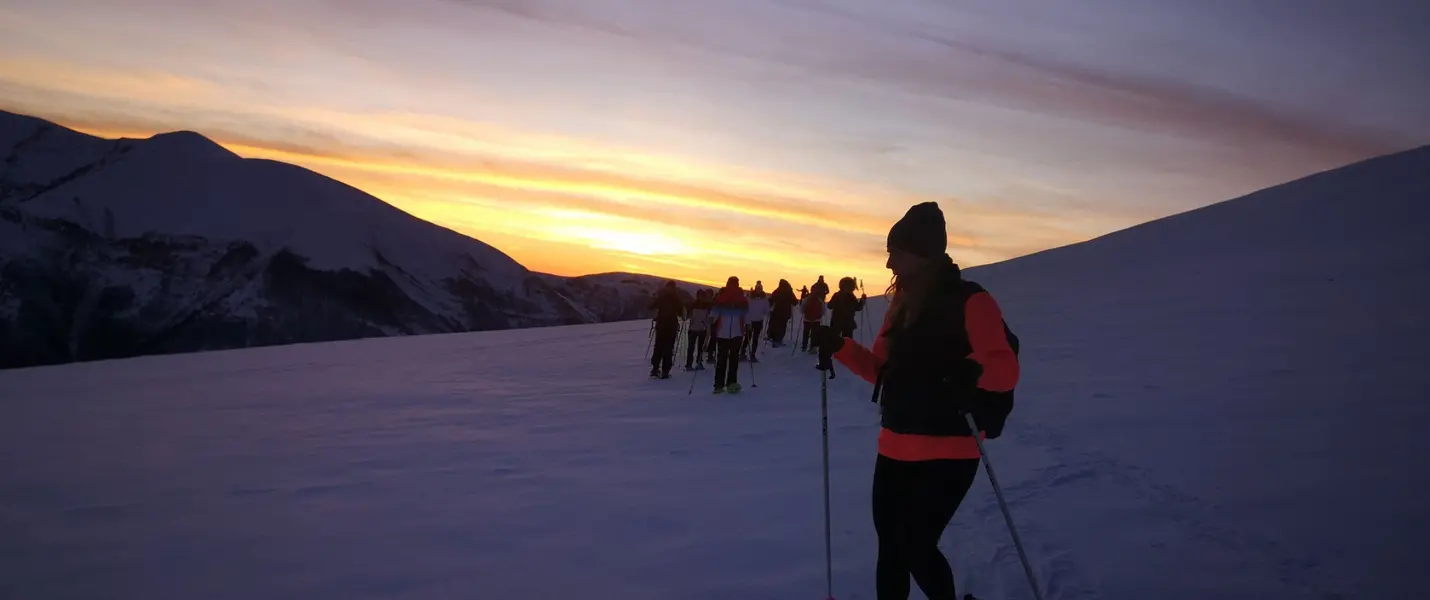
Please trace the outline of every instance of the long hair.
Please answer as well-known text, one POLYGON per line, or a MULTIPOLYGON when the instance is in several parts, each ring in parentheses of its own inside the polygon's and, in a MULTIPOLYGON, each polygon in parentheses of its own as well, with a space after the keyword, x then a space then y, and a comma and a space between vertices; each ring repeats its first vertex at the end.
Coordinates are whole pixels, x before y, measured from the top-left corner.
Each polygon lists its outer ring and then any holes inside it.
POLYGON ((904 278, 892 276, 886 292, 890 300, 888 309, 890 329, 910 325, 916 321, 929 300, 936 282, 940 264, 948 259, 946 255, 938 258, 927 259, 922 263, 916 275, 904 278))

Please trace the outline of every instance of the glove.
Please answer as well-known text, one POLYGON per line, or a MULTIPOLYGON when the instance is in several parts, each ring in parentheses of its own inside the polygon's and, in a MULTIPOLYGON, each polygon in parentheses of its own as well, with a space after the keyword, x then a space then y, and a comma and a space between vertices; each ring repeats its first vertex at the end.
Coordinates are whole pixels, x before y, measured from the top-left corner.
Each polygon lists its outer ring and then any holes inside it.
POLYGON ((977 382, 983 371, 982 365, 973 359, 963 358, 954 364, 946 380, 954 389, 967 390, 972 390, 971 393, 957 393, 959 413, 980 412, 987 400, 987 396, 981 389, 977 388, 977 382))
POLYGON ((844 345, 845 339, 836 332, 833 328, 825 327, 816 332, 812 341, 817 344, 819 361, 816 366, 821 370, 833 370, 832 355, 838 352, 844 345))

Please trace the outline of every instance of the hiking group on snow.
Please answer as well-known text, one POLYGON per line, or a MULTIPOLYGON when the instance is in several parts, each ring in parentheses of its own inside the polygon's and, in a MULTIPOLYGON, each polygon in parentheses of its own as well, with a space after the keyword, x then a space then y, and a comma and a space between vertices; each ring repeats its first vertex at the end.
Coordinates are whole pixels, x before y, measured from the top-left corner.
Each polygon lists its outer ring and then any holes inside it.
POLYGON ((687 304, 679 296, 675 282, 667 282, 648 307, 654 312, 651 334, 651 378, 668 379, 675 362, 677 343, 684 341, 684 368, 688 371, 704 370, 707 361, 715 364, 714 393, 739 393, 738 366, 741 362, 758 363, 758 350, 764 341, 772 348, 782 348, 797 307, 802 320, 798 327, 804 333, 799 346, 808 353, 817 352, 817 333, 827 327, 852 337, 858 324, 856 314, 865 307, 866 296, 855 297, 856 281, 847 276, 840 281, 840 290, 826 301, 828 286, 821 275, 813 285, 802 290, 798 298, 788 280, 781 279, 773 293, 766 293, 761 280, 747 294, 740 286, 739 277, 731 276, 722 289, 698 289, 692 302, 687 304), (828 325, 823 324, 827 312, 829 317, 828 325))
MULTIPOLYGON (((935 202, 915 204, 888 232, 886 266, 892 273, 888 311, 867 347, 854 339, 858 315, 865 307, 866 295, 854 296, 856 281, 845 276, 832 298, 822 276, 798 297, 785 279, 767 296, 760 281, 747 295, 733 276, 721 290, 700 290, 688 307, 678 296, 675 282, 668 282, 649 306, 655 313, 652 331, 651 377, 669 378, 680 332, 686 330, 685 369, 700 370, 705 360, 715 361, 714 392, 739 392, 738 367, 741 361, 755 362, 762 330, 771 347, 779 348, 798 309, 798 348, 819 355, 816 367, 833 377, 835 360, 874 386, 872 400, 880 406, 881 420, 872 484, 872 514, 878 545, 875 581, 878 600, 906 600, 912 579, 930 600, 956 600, 953 572, 937 544, 975 479, 981 461, 987 469, 1035 597, 1042 597, 983 448, 983 440, 999 437, 1013 405, 1013 391, 1020 377, 1017 341, 992 295, 977 283, 964 279, 960 267, 948 256, 944 214, 935 202)), ((832 599, 832 569, 829 556, 828 433, 826 408, 825 421, 826 572, 832 599)), ((821 401, 827 404, 827 388, 822 382, 821 401)))

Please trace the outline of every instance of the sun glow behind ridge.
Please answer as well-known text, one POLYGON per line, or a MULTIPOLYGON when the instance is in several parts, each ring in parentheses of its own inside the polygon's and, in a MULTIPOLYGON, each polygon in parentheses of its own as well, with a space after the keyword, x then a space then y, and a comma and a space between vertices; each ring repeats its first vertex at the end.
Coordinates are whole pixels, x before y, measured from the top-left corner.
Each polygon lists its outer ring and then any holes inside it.
MULTIPOLYGON (((319 0, 253 0, 237 3, 172 0, 23 0, 0 7, 0 107, 100 135, 140 137, 178 129, 195 130, 242 156, 290 162, 353 185, 413 215, 489 243, 533 270, 563 275, 629 270, 702 282, 791 279, 798 286, 819 274, 885 281, 883 236, 912 203, 938 201, 948 217, 949 254, 968 267, 1074 242, 1400 147, 1427 134, 1424 69, 1369 73, 1358 67, 1391 46, 1329 43, 1318 33, 1297 34, 1284 20, 1258 21, 1278 34, 1239 38, 1219 24, 1230 14, 1259 20, 1277 12, 1151 0, 1124 14, 1076 3, 1035 9, 1014 3, 978 7, 898 0, 885 3, 699 2, 692 0, 534 0, 516 4, 426 0, 332 3, 319 0), (1245 52, 1219 64, 1227 41, 1298 52, 1245 52), (1286 102, 1328 96, 1318 115, 1286 102), (1331 80, 1357 92, 1345 97, 1321 93, 1331 80), (1339 118, 1350 112, 1381 123, 1356 123, 1339 118)), ((1404 43, 1424 44, 1419 31, 1387 31, 1404 43)), ((1345 17, 1375 16, 1349 7, 1345 17)))

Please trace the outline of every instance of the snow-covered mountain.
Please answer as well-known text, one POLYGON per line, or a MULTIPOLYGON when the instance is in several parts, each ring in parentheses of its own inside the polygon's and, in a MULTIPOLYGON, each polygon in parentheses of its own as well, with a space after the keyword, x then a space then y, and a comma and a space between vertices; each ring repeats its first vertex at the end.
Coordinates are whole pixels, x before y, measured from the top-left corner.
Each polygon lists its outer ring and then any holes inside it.
POLYGON ((355 188, 291 164, 242 158, 194 132, 175 132, 144 139, 101 139, 30 117, 0 112, 0 347, 0 367, 160 353, 377 336, 483 330, 638 319, 660 279, 637 275, 567 278, 533 273, 490 245, 409 215, 355 188))
MULTIPOLYGON (((738 396, 710 396, 713 369, 648 381, 645 323, 610 324, 352 341, 105 361, 0 372, 0 594, 20 598, 373 598, 634 599, 825 598, 821 381, 809 355, 764 349, 759 364, 742 363, 738 396)), ((1004 436, 989 443, 990 457, 1047 600, 1421 599, 1430 501, 1430 343, 1430 147, 1355 165, 1057 250, 967 271, 995 294, 1022 343, 1019 397, 1004 436)), ((834 598, 872 599, 876 553, 869 494, 880 409, 869 401, 871 386, 842 370, 827 383, 834 598)), ((1033 599, 988 479, 981 474, 941 540, 962 592, 997 600, 1033 599)), ((886 306, 872 297, 866 318, 878 322, 886 306)))

